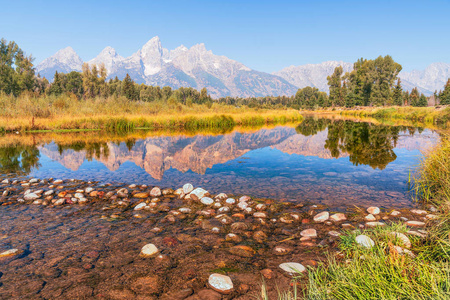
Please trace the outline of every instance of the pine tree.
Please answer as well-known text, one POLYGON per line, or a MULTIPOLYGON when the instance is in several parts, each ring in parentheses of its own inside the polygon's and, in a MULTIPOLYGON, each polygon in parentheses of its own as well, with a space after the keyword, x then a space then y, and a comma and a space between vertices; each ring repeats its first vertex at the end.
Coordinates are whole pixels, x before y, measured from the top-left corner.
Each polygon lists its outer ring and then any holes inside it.
POLYGON ((392 98, 393 98, 393 104, 398 106, 402 106, 403 104, 403 99, 402 95, 403 93, 401 85, 401 81, 400 78, 398 78, 396 86, 395 86, 392 98))
POLYGON ((417 106, 420 107, 426 107, 428 106, 428 102, 426 96, 423 94, 422 93, 418 101, 417 106))
POLYGON ((444 90, 439 93, 439 100, 441 105, 450 105, 450 78, 449 78, 444 88, 444 90))
POLYGON ((126 98, 130 100, 134 100, 135 98, 136 93, 133 80, 131 78, 127 72, 126 76, 123 81, 122 86, 122 93, 126 98))

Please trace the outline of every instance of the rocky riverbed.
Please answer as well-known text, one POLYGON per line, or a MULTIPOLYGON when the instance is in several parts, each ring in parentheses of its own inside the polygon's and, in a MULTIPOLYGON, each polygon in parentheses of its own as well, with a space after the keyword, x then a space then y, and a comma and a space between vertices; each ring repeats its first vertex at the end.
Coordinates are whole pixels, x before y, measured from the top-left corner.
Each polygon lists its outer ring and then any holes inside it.
MULTIPOLYGON (((331 208, 307 203, 280 202, 267 199, 256 199, 246 195, 211 194, 204 189, 187 184, 175 190, 143 185, 100 184, 75 180, 42 180, 26 178, 6 178, 0 182, 0 220, 0 299, 7 299, 222 299, 252 299, 260 293, 262 281, 266 283, 270 299, 276 299, 277 290, 289 287, 295 279, 301 288, 305 280, 307 268, 313 268, 323 261, 328 253, 337 253, 336 242, 343 231, 384 225, 393 221, 401 221, 411 228, 408 235, 425 236, 427 221, 434 218, 432 209, 401 209, 370 207, 358 207, 351 203, 346 211, 333 212, 331 208)), ((372 241, 360 236, 362 245, 370 246, 372 241)))

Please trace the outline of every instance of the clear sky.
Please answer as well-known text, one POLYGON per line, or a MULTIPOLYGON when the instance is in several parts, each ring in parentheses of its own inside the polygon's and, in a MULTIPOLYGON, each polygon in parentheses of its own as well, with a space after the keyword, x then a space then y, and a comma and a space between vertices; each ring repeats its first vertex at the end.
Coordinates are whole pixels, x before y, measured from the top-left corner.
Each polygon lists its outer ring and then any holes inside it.
POLYGON ((407 70, 424 68, 432 62, 450 62, 450 1, 264 1, 227 0, 221 1, 201 1, 197 0, 183 1, 162 0, 154 1, 63 1, 42 1, 0 0, 0 37, 17 42, 21 48, 36 58, 36 64, 63 47, 72 46, 84 61, 95 57, 105 46, 112 46, 121 55, 126 57, 135 52, 152 37, 159 35, 164 48, 172 49, 182 44, 188 47, 198 43, 205 43, 207 49, 241 62, 254 69, 267 72, 273 72, 288 66, 335 60, 353 62, 360 57, 369 58, 389 54, 407 70))

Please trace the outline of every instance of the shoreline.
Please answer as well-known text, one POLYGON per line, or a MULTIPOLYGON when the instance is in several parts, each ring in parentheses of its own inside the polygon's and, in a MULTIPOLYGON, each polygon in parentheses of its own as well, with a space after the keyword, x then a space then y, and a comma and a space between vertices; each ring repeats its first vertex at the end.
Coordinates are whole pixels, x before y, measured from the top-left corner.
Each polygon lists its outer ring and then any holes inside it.
MULTIPOLYGON (((100 253, 95 261, 89 258, 89 268, 82 270, 83 274, 95 273, 99 276, 112 276, 112 269, 104 269, 104 260, 113 257, 118 262, 132 260, 124 268, 135 268, 140 264, 146 264, 148 268, 146 272, 126 271, 128 279, 121 283, 120 293, 114 287, 118 282, 104 286, 98 283, 87 291, 92 296, 111 298, 111 289, 120 294, 136 297, 142 295, 171 299, 188 299, 200 294, 220 295, 226 299, 252 299, 245 296, 260 293, 261 279, 263 277, 271 295, 275 295, 276 288, 289 289, 294 274, 281 270, 280 265, 287 262, 298 262, 310 271, 326 260, 326 253, 336 253, 340 235, 350 230, 358 230, 396 221, 404 222, 400 218, 422 222, 426 218, 420 210, 400 210, 393 215, 391 210, 378 212, 375 208, 368 211, 364 208, 343 214, 330 212, 324 206, 284 203, 267 199, 263 201, 246 196, 231 198, 224 194, 211 195, 202 189, 196 189, 188 184, 176 190, 134 185, 98 185, 93 182, 26 179, 15 183, 11 180, 1 182, 1 192, 8 191, 2 198, 2 208, 7 209, 13 216, 15 209, 22 211, 26 218, 28 214, 57 215, 66 224, 81 222, 86 229, 86 233, 104 228, 117 228, 121 234, 112 232, 105 237, 104 244, 98 244, 95 251, 100 253), (233 284, 233 291, 216 291, 208 281, 211 274, 220 274, 228 276, 233 284), (159 253, 156 257, 146 258, 139 257, 141 248, 149 243, 154 245, 159 253), (170 285, 158 284, 159 288, 155 290, 141 290, 139 282, 162 282, 164 277, 170 285), (188 296, 184 298, 170 298, 175 285, 188 296), (110 238, 120 244, 127 243, 126 247, 122 249, 107 246, 110 238), (138 231, 143 236, 133 240, 124 240, 125 236, 138 231), (179 272, 194 272, 188 277, 195 282, 187 283, 179 272), (177 261, 175 269, 163 267, 173 261, 177 261), (185 260, 186 255, 197 262, 193 271, 189 258, 185 260), (24 192, 31 189, 25 200, 24 192), (11 201, 5 203, 5 196, 11 201), (46 200, 46 208, 42 209, 46 200), (155 278, 152 273, 159 274, 155 278)), ((28 249, 18 242, 7 242, 19 252, 0 261, 0 265, 6 261, 15 264, 41 252, 51 251, 48 247, 43 249, 31 243, 28 249)), ((73 243, 78 237, 72 233, 69 238, 55 230, 53 238, 65 240, 67 245, 73 243)), ((10 274, 2 271, 2 289, 12 285, 10 274)), ((58 264, 58 269, 78 266, 77 260, 68 264, 58 264)), ((423 227, 411 227, 413 234, 424 235, 423 227)), ((55 222, 45 218, 40 221, 29 220, 35 225, 55 222)), ((305 288, 305 276, 301 276, 298 283, 301 289, 305 288)), ((82 283, 73 288, 79 292, 86 289, 82 283)), ((48 278, 46 286, 52 287, 54 279, 48 278)), ((44 265, 48 260, 45 255, 41 260, 44 265)), ((54 255, 61 254, 53 250, 54 255)))

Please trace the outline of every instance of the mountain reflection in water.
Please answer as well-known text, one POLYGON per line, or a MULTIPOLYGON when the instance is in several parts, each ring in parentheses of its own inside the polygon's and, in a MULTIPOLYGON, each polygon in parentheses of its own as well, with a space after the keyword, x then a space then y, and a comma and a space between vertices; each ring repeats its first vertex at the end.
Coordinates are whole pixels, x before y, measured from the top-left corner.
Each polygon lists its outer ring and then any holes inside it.
POLYGON ((332 205, 339 205, 345 202, 383 201, 387 205, 391 202, 406 206, 410 203, 406 191, 406 181, 409 172, 417 163, 422 151, 435 144, 440 136, 429 130, 397 126, 374 125, 369 123, 322 119, 316 120, 307 118, 295 128, 287 127, 277 127, 273 129, 262 129, 252 133, 235 132, 223 135, 165 136, 136 139, 123 138, 120 142, 95 142, 76 141, 59 144, 55 142, 31 146, 16 145, 0 148, 0 172, 26 174, 35 177, 73 178, 106 182, 119 182, 178 187, 187 182, 204 187, 213 192, 223 192, 281 199, 308 201, 332 205))

